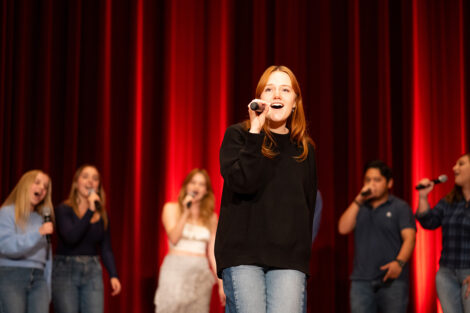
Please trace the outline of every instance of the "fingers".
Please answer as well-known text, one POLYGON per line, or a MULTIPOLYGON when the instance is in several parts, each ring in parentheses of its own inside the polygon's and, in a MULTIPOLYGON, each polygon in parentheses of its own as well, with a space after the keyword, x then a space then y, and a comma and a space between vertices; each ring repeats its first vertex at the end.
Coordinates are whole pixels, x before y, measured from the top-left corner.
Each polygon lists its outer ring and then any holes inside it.
POLYGON ((366 185, 365 184, 359 193, 356 197, 356 201, 360 203, 362 203, 369 199, 373 196, 372 188, 370 186, 366 185))
POLYGON ((467 299, 469 297, 470 293, 470 276, 468 276, 463 280, 462 285, 463 286, 467 286, 465 294, 465 299, 467 299))
POLYGON ((221 306, 225 306, 226 302, 226 298, 223 288, 223 286, 219 286, 219 297, 221 305, 221 306))
POLYGON ((266 116, 269 111, 270 107, 268 102, 259 99, 256 99, 252 100, 248 106, 248 110, 250 121, 250 132, 253 133, 260 133, 261 130, 265 122, 265 120, 266 116), (250 104, 253 102, 256 102, 264 107, 265 108, 261 111, 255 111, 250 108, 250 104))
POLYGON ((185 208, 189 209, 189 205, 188 204, 193 201, 194 198, 193 195, 189 194, 187 194, 183 200, 183 204, 185 208))
POLYGON ((428 186, 427 187, 419 190, 419 195, 422 196, 427 196, 428 193, 432 190, 434 186, 434 182, 427 178, 422 178, 418 183, 418 185, 428 186))
POLYGON ((39 231, 40 235, 45 235, 52 234, 53 232, 53 226, 52 222, 46 222, 40 226, 39 231))
POLYGON ((111 295, 114 296, 119 294, 121 290, 121 286, 120 281, 116 278, 111 278, 110 282, 111 282, 112 291, 111 295))
POLYGON ((93 192, 89 194, 88 199, 88 200, 90 203, 96 201, 101 201, 101 198, 99 196, 96 192, 93 192))

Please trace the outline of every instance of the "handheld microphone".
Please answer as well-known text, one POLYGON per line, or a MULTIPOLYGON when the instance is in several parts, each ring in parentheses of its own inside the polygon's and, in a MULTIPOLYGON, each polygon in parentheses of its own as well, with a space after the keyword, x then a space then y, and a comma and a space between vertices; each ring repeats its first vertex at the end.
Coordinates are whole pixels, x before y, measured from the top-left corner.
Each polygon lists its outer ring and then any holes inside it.
MULTIPOLYGON (((190 208, 192 204, 192 200, 190 200, 186 205, 186 207, 189 209, 190 208)), ((188 193, 193 199, 196 195, 196 193, 192 192, 190 193, 188 193)))
MULTIPOLYGON (((94 201, 95 207, 95 209, 99 211, 101 210, 101 202, 97 200, 94 201)), ((91 193, 95 193, 97 192, 93 189, 89 189, 89 195, 93 194, 91 193)))
POLYGON ((250 106, 250 109, 259 113, 263 112, 265 108, 265 104, 264 103, 260 103, 255 101, 252 101, 249 106, 250 106))
MULTIPOLYGON (((432 181, 434 184, 438 184, 446 182, 448 179, 447 175, 441 175, 437 178, 432 180, 432 181)), ((431 185, 425 185, 419 184, 415 187, 417 191, 418 190, 426 188, 430 186, 431 185)))
POLYGON ((365 197, 369 196, 372 192, 371 189, 368 189, 366 190, 362 192, 361 191, 361 196, 365 197))
MULTIPOLYGON (((44 223, 50 222, 52 221, 51 216, 51 209, 48 207, 44 207, 43 210, 43 219, 44 223)), ((47 243, 50 244, 51 242, 51 236, 52 235, 48 234, 46 236, 47 243)))

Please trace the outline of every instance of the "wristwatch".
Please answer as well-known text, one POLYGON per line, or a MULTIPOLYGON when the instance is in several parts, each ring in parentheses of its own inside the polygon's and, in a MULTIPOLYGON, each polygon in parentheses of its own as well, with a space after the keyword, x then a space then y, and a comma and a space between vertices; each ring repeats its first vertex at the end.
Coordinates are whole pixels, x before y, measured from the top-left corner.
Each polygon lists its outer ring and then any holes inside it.
POLYGON ((403 261, 398 259, 395 259, 395 260, 399 265, 400 267, 404 267, 404 266, 406 262, 403 261))

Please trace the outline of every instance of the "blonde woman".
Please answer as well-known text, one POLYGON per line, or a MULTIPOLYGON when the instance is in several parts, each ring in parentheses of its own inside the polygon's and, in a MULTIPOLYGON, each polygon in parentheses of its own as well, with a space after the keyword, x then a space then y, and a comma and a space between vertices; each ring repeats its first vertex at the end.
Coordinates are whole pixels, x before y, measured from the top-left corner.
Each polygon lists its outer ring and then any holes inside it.
POLYGON ((96 167, 91 165, 84 165, 76 170, 68 199, 56 208, 56 221, 58 237, 58 244, 55 257, 52 278, 52 284, 54 312, 59 313, 77 312, 102 313, 104 308, 102 272, 99 257, 101 255, 103 263, 108 271, 113 296, 120 293, 121 286, 117 273, 110 241, 109 224, 105 208, 105 193, 100 179, 100 175, 96 167))
POLYGON ((52 214, 51 191, 51 184, 49 176, 40 170, 33 170, 24 174, 0 208, 0 312, 5 313, 28 312, 44 313, 49 312, 50 294, 49 290, 51 262, 51 250, 45 236, 53 233, 53 222, 43 222, 43 214, 52 214))
MULTIPOLYGON (((208 313, 210 304, 212 288, 216 280, 215 261, 213 250, 217 225, 217 217, 214 211, 214 196, 209 177, 206 171, 202 169, 193 169, 186 177, 181 188, 177 202, 165 203, 162 214, 162 221, 168 237, 170 249, 161 266, 157 291, 155 297, 156 313, 208 313)), ((221 280, 219 286, 219 295, 223 305, 225 300, 221 280)))

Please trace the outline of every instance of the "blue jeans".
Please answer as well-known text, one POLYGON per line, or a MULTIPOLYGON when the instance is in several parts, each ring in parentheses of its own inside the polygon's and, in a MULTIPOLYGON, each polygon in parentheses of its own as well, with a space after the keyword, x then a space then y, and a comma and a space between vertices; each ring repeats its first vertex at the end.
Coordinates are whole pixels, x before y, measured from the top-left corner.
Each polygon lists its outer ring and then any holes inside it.
POLYGON ((102 270, 98 256, 59 256, 54 257, 52 276, 52 299, 55 313, 102 313, 104 305, 103 294, 102 270))
POLYGON ((247 265, 242 265, 224 269, 222 273, 224 291, 226 295, 226 313, 290 313, 302 313, 304 305, 304 294, 306 279, 306 275, 298 270, 263 268, 259 266, 247 265))
POLYGON ((462 285, 463 280, 470 275, 470 269, 451 269, 441 266, 436 275, 436 287, 439 299, 444 313, 470 313, 470 297, 465 300, 465 293, 468 285, 462 285))
POLYGON ((408 299, 408 283, 401 280, 389 280, 383 283, 381 278, 376 280, 368 281, 353 280, 351 283, 350 296, 351 313, 374 313, 378 312, 385 313, 398 313, 407 311, 408 299))
POLYGON ((49 312, 49 293, 47 283, 42 269, 15 267, 0 267, 0 312, 5 313, 23 313, 30 312, 45 313, 49 312))

